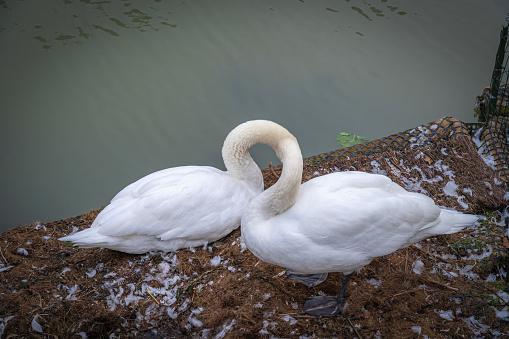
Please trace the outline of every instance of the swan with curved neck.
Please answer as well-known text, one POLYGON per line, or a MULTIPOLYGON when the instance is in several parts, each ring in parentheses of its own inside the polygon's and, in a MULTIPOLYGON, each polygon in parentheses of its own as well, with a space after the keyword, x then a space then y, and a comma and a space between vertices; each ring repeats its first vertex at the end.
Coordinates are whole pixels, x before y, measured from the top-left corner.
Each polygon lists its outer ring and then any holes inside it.
POLYGON ((256 143, 277 144, 274 131, 278 125, 268 121, 259 120, 245 122, 232 130, 226 138, 222 150, 222 155, 227 171, 205 166, 185 166, 166 169, 150 174, 127 186, 112 199, 109 205, 102 210, 89 228, 59 239, 72 242, 82 248, 101 247, 124 252, 137 254, 152 251, 174 251, 180 248, 200 246, 219 239, 225 236, 240 225, 241 216, 250 201, 263 191, 263 178, 260 170, 249 154, 248 149, 256 143))
POLYGON ((354 171, 334 173, 315 178, 301 185, 303 162, 298 142, 287 130, 281 127, 274 138, 280 141, 272 145, 283 164, 282 174, 275 184, 252 200, 242 217, 241 225, 242 237, 248 249, 262 260, 304 274, 316 274, 326 272, 341 272, 342 287, 337 297, 310 297, 304 305, 303 311, 317 317, 333 317, 341 312, 347 284, 351 273, 370 263, 372 259, 385 255, 434 235, 455 233, 477 221, 477 216, 442 209, 435 205, 432 199, 422 194, 408 192, 385 176, 354 171))

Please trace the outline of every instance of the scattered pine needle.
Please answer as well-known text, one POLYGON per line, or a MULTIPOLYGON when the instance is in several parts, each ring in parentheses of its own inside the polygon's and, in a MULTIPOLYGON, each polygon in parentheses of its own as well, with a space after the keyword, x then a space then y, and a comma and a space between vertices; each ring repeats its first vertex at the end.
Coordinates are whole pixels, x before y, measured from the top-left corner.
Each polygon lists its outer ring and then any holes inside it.
POLYGON ((151 299, 155 299, 153 300, 159 305, 161 304, 159 300, 155 298, 155 297, 150 290, 150 289, 147 288, 147 293, 153 298, 151 299))

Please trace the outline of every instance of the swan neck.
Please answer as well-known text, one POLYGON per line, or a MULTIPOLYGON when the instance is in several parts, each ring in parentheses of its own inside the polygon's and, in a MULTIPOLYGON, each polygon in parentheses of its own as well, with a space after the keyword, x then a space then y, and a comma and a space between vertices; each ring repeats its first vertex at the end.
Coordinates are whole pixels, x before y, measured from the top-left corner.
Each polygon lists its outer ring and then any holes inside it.
POLYGON ((232 176, 252 182, 260 181, 263 187, 263 178, 260 170, 249 154, 248 149, 255 144, 260 143, 267 144, 275 150, 277 157, 283 162, 283 170, 280 178, 273 186, 254 199, 252 211, 260 216, 267 218, 282 213, 295 204, 302 180, 303 160, 299 145, 295 137, 283 127, 273 122, 264 120, 253 120, 239 125, 227 136, 222 151, 224 161, 228 171, 232 176))
POLYGON ((272 122, 263 120, 253 120, 241 124, 231 131, 226 138, 222 150, 222 155, 227 170, 230 175, 238 179, 246 181, 257 189, 263 189, 263 178, 260 169, 252 158, 248 150, 252 146, 258 143, 268 144, 271 148, 275 135, 274 133, 279 129, 274 127, 276 126, 283 130, 284 128, 272 122))
POLYGON ((268 210, 270 215, 266 215, 267 218, 275 216, 284 212, 293 206, 297 200, 302 181, 303 163, 302 155, 297 140, 293 138, 291 139, 287 139, 281 142, 276 152, 283 165, 281 176, 275 184, 264 193, 268 197, 264 197, 268 203, 269 206, 264 206, 268 210))

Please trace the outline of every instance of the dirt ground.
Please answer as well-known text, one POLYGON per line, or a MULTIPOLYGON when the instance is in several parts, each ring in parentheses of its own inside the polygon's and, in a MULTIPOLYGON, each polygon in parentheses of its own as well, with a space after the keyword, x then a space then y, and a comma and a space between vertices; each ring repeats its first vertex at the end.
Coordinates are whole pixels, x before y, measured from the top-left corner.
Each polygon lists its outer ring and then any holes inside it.
MULTIPOLYGON (((337 295, 341 284, 338 273, 331 273, 325 282, 312 289, 286 278, 284 268, 265 263, 256 258, 242 244, 239 230, 203 248, 186 249, 173 253, 152 253, 144 255, 132 255, 104 249, 78 249, 69 244, 58 241, 58 237, 89 227, 99 211, 94 211, 69 219, 14 228, 0 235, 0 332, 2 338, 174 338, 194 337, 215 338, 247 338, 252 337, 301 338, 442 338, 503 337, 509 335, 509 324, 506 249, 503 245, 504 225, 499 214, 507 204, 503 197, 506 191, 505 185, 471 148, 461 144, 445 143, 431 147, 414 149, 399 153, 393 152, 305 168, 303 180, 334 171, 352 169, 384 173, 406 188, 429 194, 439 205, 485 216, 474 228, 452 235, 434 237, 375 260, 359 272, 353 274, 346 293, 346 307, 341 315, 333 319, 317 319, 299 312, 307 296, 320 294, 337 295), (443 187, 452 180, 458 185, 457 196, 446 194, 443 187)), ((274 184, 281 169, 271 167, 263 171, 266 185, 274 184)))

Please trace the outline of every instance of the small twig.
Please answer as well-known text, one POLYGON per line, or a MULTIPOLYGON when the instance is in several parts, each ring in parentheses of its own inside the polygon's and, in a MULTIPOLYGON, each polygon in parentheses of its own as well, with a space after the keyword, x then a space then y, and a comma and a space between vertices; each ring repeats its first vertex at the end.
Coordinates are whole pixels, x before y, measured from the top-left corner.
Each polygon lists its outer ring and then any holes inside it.
POLYGON ((276 173, 273 167, 272 162, 269 162, 269 169, 270 169, 272 174, 277 178, 279 179, 280 176, 277 174, 276 173))
POLYGON ((216 268, 211 269, 204 272, 199 275, 199 276, 192 280, 192 282, 196 282, 200 279, 205 275, 218 269, 220 267, 216 267, 216 268))
POLYGON ((349 317, 346 317, 347 320, 350 325, 350 326, 352 329, 356 334, 359 338, 360 339, 362 338, 357 330, 352 323, 349 317))
POLYGON ((150 290, 150 289, 147 288, 147 291, 149 295, 153 298, 155 302, 159 305, 161 304, 155 297, 150 290))
POLYGON ((270 284, 275 287, 283 293, 291 297, 295 300, 298 300, 298 298, 294 296, 288 292, 287 292, 277 285, 271 281, 267 278, 259 276, 257 276, 255 277, 270 284))
POLYGON ((247 321, 253 325, 256 325, 254 326, 259 325, 252 319, 251 319, 245 315, 243 314, 239 315, 241 316, 241 318, 247 321))
POLYGON ((405 252, 405 264, 404 271, 407 272, 408 258, 408 247, 405 252))
POLYGON ((88 292, 84 295, 81 297, 83 298, 91 294, 97 290, 94 288, 92 290, 88 292))
POLYGON ((286 316, 289 315, 287 316, 292 316, 292 317, 300 314, 298 313, 300 312, 296 312, 292 313, 281 313, 276 315, 280 317, 286 316))
POLYGON ((316 317, 306 314, 302 313, 298 312, 300 313, 286 313, 278 314, 277 316, 281 317, 287 315, 292 316, 294 318, 311 319, 316 319, 316 317))
POLYGON ((204 266, 199 257, 195 254, 195 257, 199 262, 202 267, 204 266))
POLYGON ((450 263, 454 263, 449 259, 445 259, 433 254, 428 251, 428 252, 414 245, 413 244, 412 247, 418 250, 427 255, 431 256, 437 260, 444 262, 450 263))
POLYGON ((304 314, 299 314, 301 315, 297 315, 293 317, 295 318, 310 319, 318 319, 315 317, 310 315, 304 314))
POLYGON ((8 266, 9 264, 9 263, 3 254, 3 252, 0 248, 0 253, 2 257, 6 263, 8 266))
POLYGON ((437 281, 429 279, 426 280, 430 282, 431 282, 446 288, 456 291, 457 291, 460 289, 452 287, 437 281))
POLYGON ((415 288, 417 289, 413 289, 411 290, 405 291, 395 294, 391 297, 389 298, 393 298, 397 296, 410 293, 415 292, 421 290, 420 288, 415 288))

